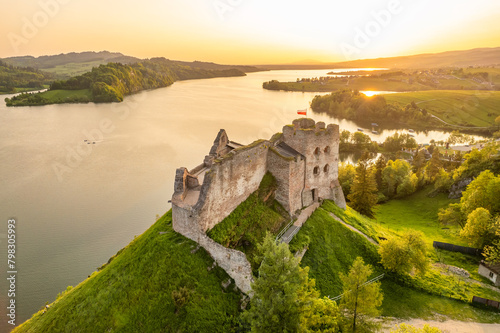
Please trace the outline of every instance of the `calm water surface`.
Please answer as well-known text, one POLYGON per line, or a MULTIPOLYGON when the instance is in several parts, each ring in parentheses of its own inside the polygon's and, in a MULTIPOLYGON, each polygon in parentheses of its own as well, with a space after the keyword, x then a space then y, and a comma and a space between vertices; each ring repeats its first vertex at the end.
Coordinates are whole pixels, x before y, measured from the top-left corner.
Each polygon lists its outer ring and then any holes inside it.
MULTIPOLYGON (((153 224, 157 214, 161 215, 171 208, 167 202, 172 194, 175 169, 181 166, 191 168, 201 163, 208 151, 219 129, 225 128, 231 140, 247 144, 259 138, 266 139, 297 117, 296 110, 307 108, 315 93, 266 91, 262 89, 262 83, 273 79, 288 80, 304 77, 326 76, 327 70, 307 71, 277 71, 252 73, 245 77, 208 79, 177 82, 170 87, 144 92, 126 98, 121 104, 82 104, 8 108, 0 101, 0 204, 0 215, 2 226, 0 231, 2 274, 5 276, 7 219, 17 219, 17 259, 18 278, 16 285, 17 323, 24 321, 69 285, 77 285, 110 257, 153 224), (97 142, 87 145, 84 139, 97 142)), ((325 114, 315 114, 310 111, 308 116, 320 121, 340 123, 341 128, 353 131, 363 125, 344 120, 333 119, 325 114)), ((1 330, 5 330, 6 278, 1 278, 0 283, 1 330)), ((448 135, 442 132, 415 133, 418 142, 445 139, 448 135)), ((395 131, 379 129, 380 135, 371 135, 373 139, 383 140, 395 131)), ((372 130, 365 124, 368 133, 372 130)))

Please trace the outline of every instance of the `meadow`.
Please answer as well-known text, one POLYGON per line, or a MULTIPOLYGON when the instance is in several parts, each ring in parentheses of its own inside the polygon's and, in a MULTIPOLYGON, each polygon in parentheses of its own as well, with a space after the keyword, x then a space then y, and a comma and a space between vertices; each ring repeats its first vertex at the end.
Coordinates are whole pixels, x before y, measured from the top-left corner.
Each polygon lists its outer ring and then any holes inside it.
POLYGON ((422 91, 408 92, 393 94, 387 94, 383 95, 386 99, 388 103, 394 103, 403 108, 410 103, 415 102, 419 108, 424 109, 448 123, 454 125, 465 126, 488 127, 494 125, 494 119, 500 115, 500 91, 468 90, 456 90, 452 91, 436 90, 430 91, 422 91))

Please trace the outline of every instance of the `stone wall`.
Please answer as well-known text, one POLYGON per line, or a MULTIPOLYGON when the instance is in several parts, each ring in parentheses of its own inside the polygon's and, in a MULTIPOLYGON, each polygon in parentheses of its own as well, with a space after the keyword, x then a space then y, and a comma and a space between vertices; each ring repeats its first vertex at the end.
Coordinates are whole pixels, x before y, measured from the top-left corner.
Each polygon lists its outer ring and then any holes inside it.
POLYGON ((227 248, 215 242, 207 236, 203 230, 201 230, 198 221, 198 215, 193 211, 189 209, 179 207, 174 204, 172 206, 173 227, 175 231, 196 242, 202 246, 207 251, 220 267, 224 269, 235 282, 236 286, 242 291, 248 295, 251 291, 251 285, 253 278, 251 266, 243 252, 236 250, 227 248))
POLYGON ((272 148, 269 152, 267 160, 267 168, 275 178, 277 182, 277 188, 275 194, 275 198, 288 212, 292 211, 290 201, 289 195, 290 189, 289 191, 290 183, 289 185, 290 167, 290 161, 279 155, 279 154, 276 150, 272 148))
MULTIPOLYGON (((306 157, 304 188, 302 195, 302 205, 307 206, 319 198, 335 200, 341 192, 338 183, 338 159, 339 137, 339 129, 338 125, 329 124, 327 128, 323 122, 316 123, 311 119, 304 118, 295 120, 292 125, 288 125, 283 128, 283 139, 287 144, 306 157)), ((340 206, 345 206, 345 200, 341 199, 340 206)))
POLYGON ((215 160, 211 168, 206 174, 201 190, 200 199, 194 208, 198 215, 198 222, 202 230, 206 231, 212 228, 227 216, 252 193, 257 190, 263 177, 266 173, 267 157, 268 150, 270 145, 270 141, 258 141, 250 145, 232 151, 222 159, 215 160))

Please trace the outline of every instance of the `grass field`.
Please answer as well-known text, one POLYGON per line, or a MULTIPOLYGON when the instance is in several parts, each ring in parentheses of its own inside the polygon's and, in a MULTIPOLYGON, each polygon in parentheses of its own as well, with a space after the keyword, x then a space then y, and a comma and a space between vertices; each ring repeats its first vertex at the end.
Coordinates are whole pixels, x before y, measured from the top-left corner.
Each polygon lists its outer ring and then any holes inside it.
POLYGON ((198 332, 232 332, 236 326, 239 313, 240 293, 234 291, 234 283, 225 290, 220 284, 228 280, 229 276, 220 268, 206 269, 212 267, 213 259, 201 248, 194 252, 198 244, 172 231, 172 217, 169 211, 149 229, 117 254, 110 263, 51 304, 46 313, 39 311, 29 320, 17 328, 14 332, 198 332), (189 294, 187 304, 176 309, 171 293, 183 287, 187 288, 189 294))
POLYGON ((83 74, 90 71, 93 67, 97 67, 102 64, 106 64, 109 62, 105 60, 99 60, 95 61, 76 63, 70 63, 50 68, 44 68, 43 71, 55 74, 59 79, 65 79, 83 74))
POLYGON ((46 91, 42 93, 41 94, 42 97, 46 98, 51 101, 62 100, 70 99, 72 98, 76 98, 87 97, 90 101, 92 98, 92 94, 90 90, 91 89, 84 89, 80 90, 56 90, 46 91))
POLYGON ((473 126, 482 127, 492 126, 496 117, 500 115, 500 91, 481 91, 465 90, 445 91, 436 90, 432 91, 425 91, 411 92, 383 95, 389 103, 395 103, 402 107, 414 101, 420 108, 424 108, 432 114, 453 125, 465 126, 469 124, 473 126))
POLYGON ((433 188, 427 187, 405 198, 391 200, 383 204, 377 206, 375 212, 376 222, 382 230, 387 229, 398 233, 410 228, 424 232, 426 242, 431 246, 433 241, 437 241, 451 243, 459 245, 467 246, 467 243, 459 237, 459 226, 442 226, 437 219, 437 214, 440 208, 447 207, 450 203, 458 201, 448 199, 446 194, 439 194, 433 198, 426 196, 433 188))

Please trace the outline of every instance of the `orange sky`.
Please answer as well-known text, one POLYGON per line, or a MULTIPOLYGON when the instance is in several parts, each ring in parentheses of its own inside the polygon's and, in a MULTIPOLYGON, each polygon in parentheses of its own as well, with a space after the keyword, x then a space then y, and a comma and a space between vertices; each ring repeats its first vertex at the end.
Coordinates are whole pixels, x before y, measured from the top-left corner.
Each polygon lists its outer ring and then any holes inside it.
POLYGON ((145 0, 141 2, 129 0, 114 1, 78 0, 34 0, 14 1, 0 0, 4 2, 1 17, 0 57, 24 55, 42 55, 72 52, 110 50, 142 58, 160 56, 181 60, 197 60, 231 64, 252 64, 289 63, 309 59, 328 62, 465 49, 500 46, 500 1, 486 0, 419 0, 359 0, 355 1, 325 0, 296 1, 274 0, 145 0))

